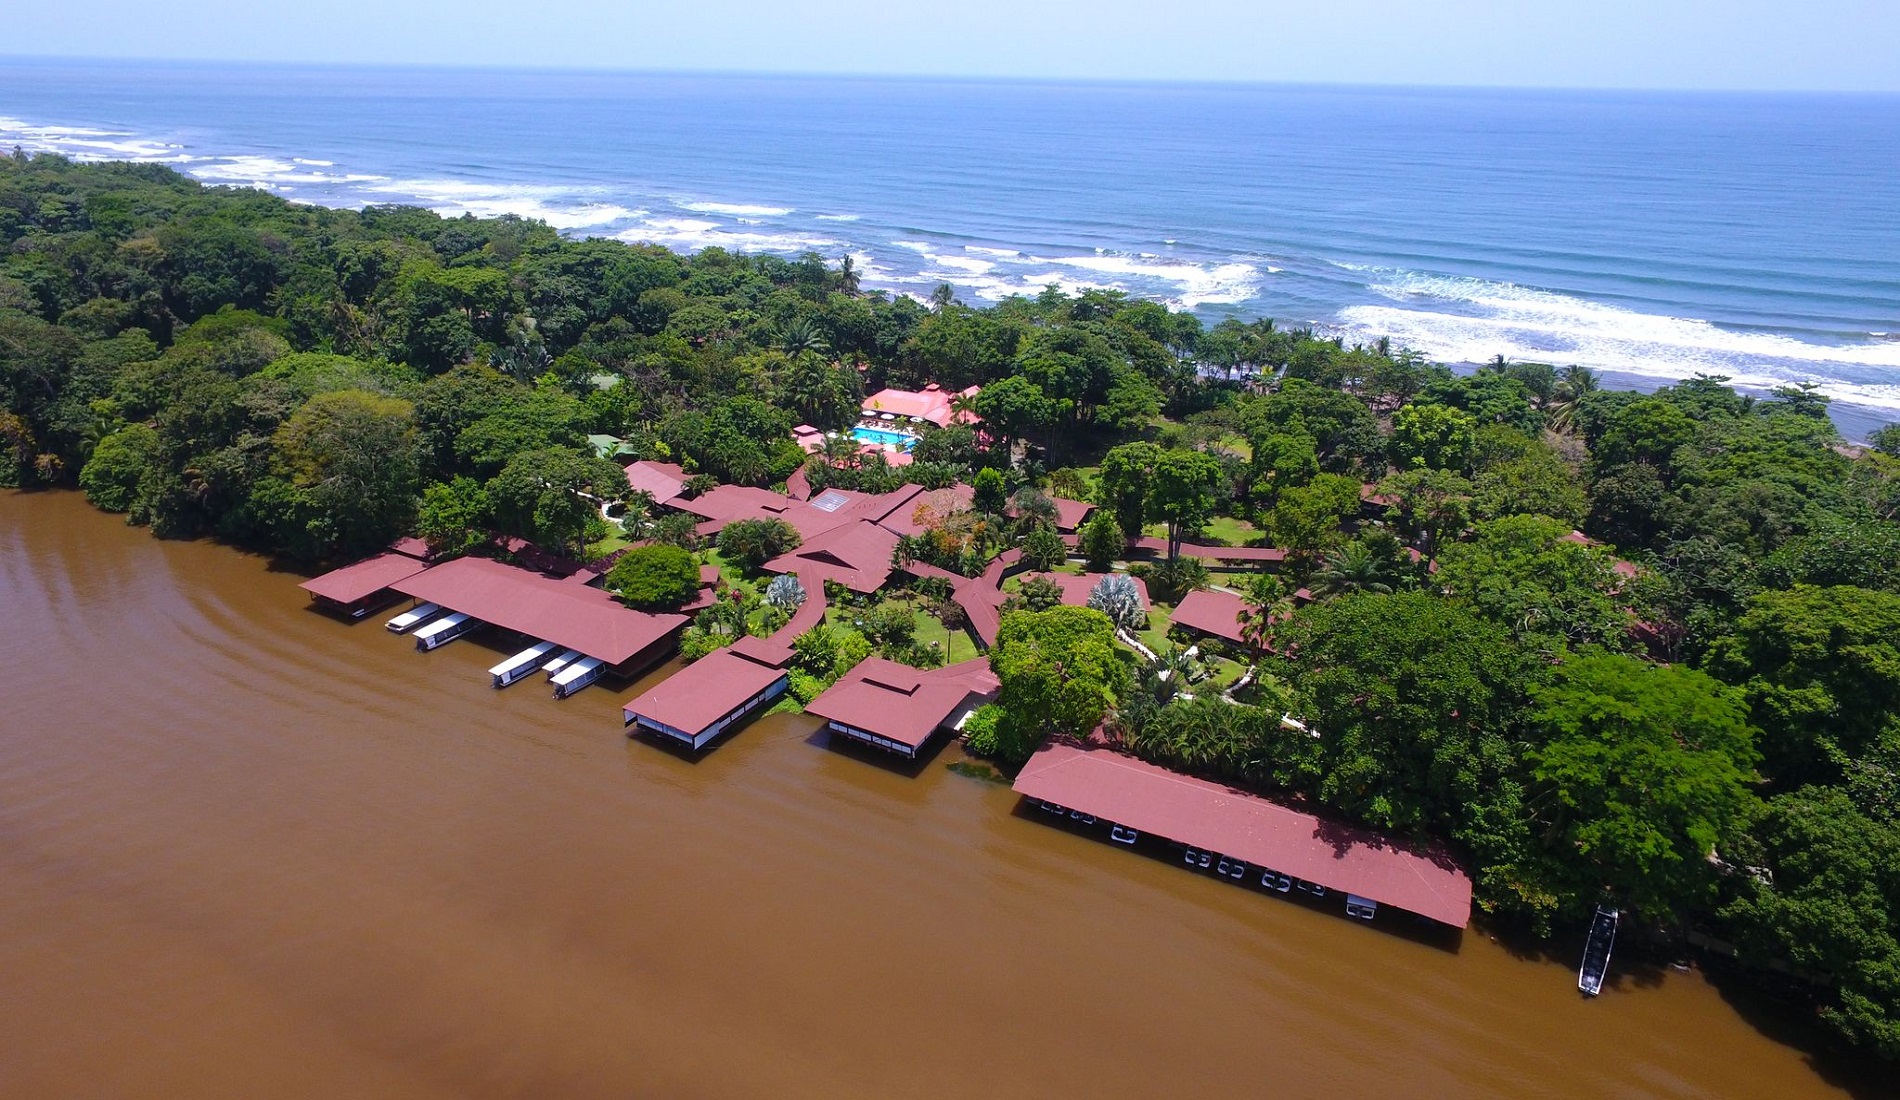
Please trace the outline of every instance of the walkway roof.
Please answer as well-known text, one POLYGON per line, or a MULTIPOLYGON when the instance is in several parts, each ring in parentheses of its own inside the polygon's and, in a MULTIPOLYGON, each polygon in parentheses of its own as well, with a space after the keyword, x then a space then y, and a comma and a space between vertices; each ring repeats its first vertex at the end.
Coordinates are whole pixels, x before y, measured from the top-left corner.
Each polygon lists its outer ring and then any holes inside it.
POLYGON ((399 592, 461 612, 496 626, 573 649, 611 665, 621 665, 687 625, 687 615, 654 614, 628 609, 602 590, 545 576, 482 558, 461 558, 438 565, 392 585, 399 592))
POLYGON ((1017 793, 1077 810, 1176 842, 1201 848, 1336 890, 1354 894, 1460 928, 1470 919, 1472 888, 1468 876, 1444 852, 1416 850, 1365 830, 1330 822, 1266 798, 1168 770, 1106 749, 1085 749, 1072 744, 1048 743, 1032 757, 1013 784, 1017 793))
POLYGON ((340 604, 351 605, 367 599, 401 581, 414 576, 430 568, 425 562, 395 551, 388 551, 323 574, 299 585, 314 596, 340 604))
POLYGON ((923 670, 872 656, 866 659, 806 706, 807 712, 916 749, 927 741, 943 724, 975 698, 986 700, 995 696, 1000 685, 983 657, 933 670, 923 670))

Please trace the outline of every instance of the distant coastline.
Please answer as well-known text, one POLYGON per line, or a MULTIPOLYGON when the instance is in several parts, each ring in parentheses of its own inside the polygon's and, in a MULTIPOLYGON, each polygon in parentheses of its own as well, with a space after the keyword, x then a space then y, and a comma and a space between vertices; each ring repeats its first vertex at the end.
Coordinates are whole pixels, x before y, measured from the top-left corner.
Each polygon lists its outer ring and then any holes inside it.
POLYGON ((0 146, 169 163, 204 182, 258 186, 294 201, 336 206, 410 202, 444 213, 538 217, 566 234, 781 254, 852 255, 865 286, 923 298, 945 281, 975 305, 1044 287, 1116 289, 1194 311, 1204 319, 1273 317, 1366 342, 1385 334, 1439 362, 1487 362, 1494 356, 1585 367, 1644 391, 1707 372, 1754 393, 1801 380, 1821 387, 1850 437, 1900 417, 1900 342, 1875 335, 1900 331, 1900 186, 1865 155, 1900 124, 1900 98, 1235 86, 1133 85, 372 68, 0 61, 0 146))

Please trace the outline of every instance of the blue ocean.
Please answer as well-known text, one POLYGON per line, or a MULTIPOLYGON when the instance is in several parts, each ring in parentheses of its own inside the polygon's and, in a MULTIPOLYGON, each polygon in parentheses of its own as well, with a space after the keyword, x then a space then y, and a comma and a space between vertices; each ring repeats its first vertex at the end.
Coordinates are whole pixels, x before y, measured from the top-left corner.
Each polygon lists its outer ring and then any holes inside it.
POLYGON ((1530 358, 1660 382, 1704 372, 1753 388, 1809 381, 1868 420, 1900 418, 1900 97, 983 82, 702 75, 0 61, 0 147, 166 162, 206 182, 263 187, 294 201, 334 205, 417 203, 449 215, 520 213, 572 233, 699 248, 854 256, 869 287, 922 296, 946 281, 972 304, 1058 286, 1115 288, 1195 310, 1205 318, 1269 316, 1363 341, 1382 335, 1446 363, 1530 358))

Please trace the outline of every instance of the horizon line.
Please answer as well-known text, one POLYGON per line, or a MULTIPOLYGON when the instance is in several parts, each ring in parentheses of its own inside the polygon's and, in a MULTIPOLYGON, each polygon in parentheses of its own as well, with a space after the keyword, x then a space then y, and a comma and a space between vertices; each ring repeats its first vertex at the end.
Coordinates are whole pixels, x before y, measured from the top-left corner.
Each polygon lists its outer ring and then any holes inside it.
POLYGON ((399 72, 407 71, 698 78, 738 78, 768 80, 817 80, 1016 85, 1262 89, 1321 89, 1438 92, 1580 92, 1639 95, 1786 96, 1900 98, 1900 88, 1683 86, 1559 84, 1418 83, 1174 77, 1137 77, 763 69, 632 67, 484 62, 294 60, 282 58, 173 57, 120 54, 110 55, 0 54, 0 64, 131 64, 399 72))

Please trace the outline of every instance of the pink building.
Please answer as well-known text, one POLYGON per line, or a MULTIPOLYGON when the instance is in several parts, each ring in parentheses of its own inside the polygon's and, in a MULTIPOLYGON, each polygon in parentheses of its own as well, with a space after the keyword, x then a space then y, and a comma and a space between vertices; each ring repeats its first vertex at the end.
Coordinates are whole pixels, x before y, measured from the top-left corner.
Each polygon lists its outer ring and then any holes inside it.
POLYGON ((975 424, 979 419, 973 413, 953 411, 952 405, 958 398, 973 397, 981 387, 972 386, 957 392, 945 391, 932 382, 920 392, 888 388, 866 398, 861 407, 862 414, 869 419, 882 419, 887 415, 897 422, 914 418, 944 427, 954 423, 975 424))

